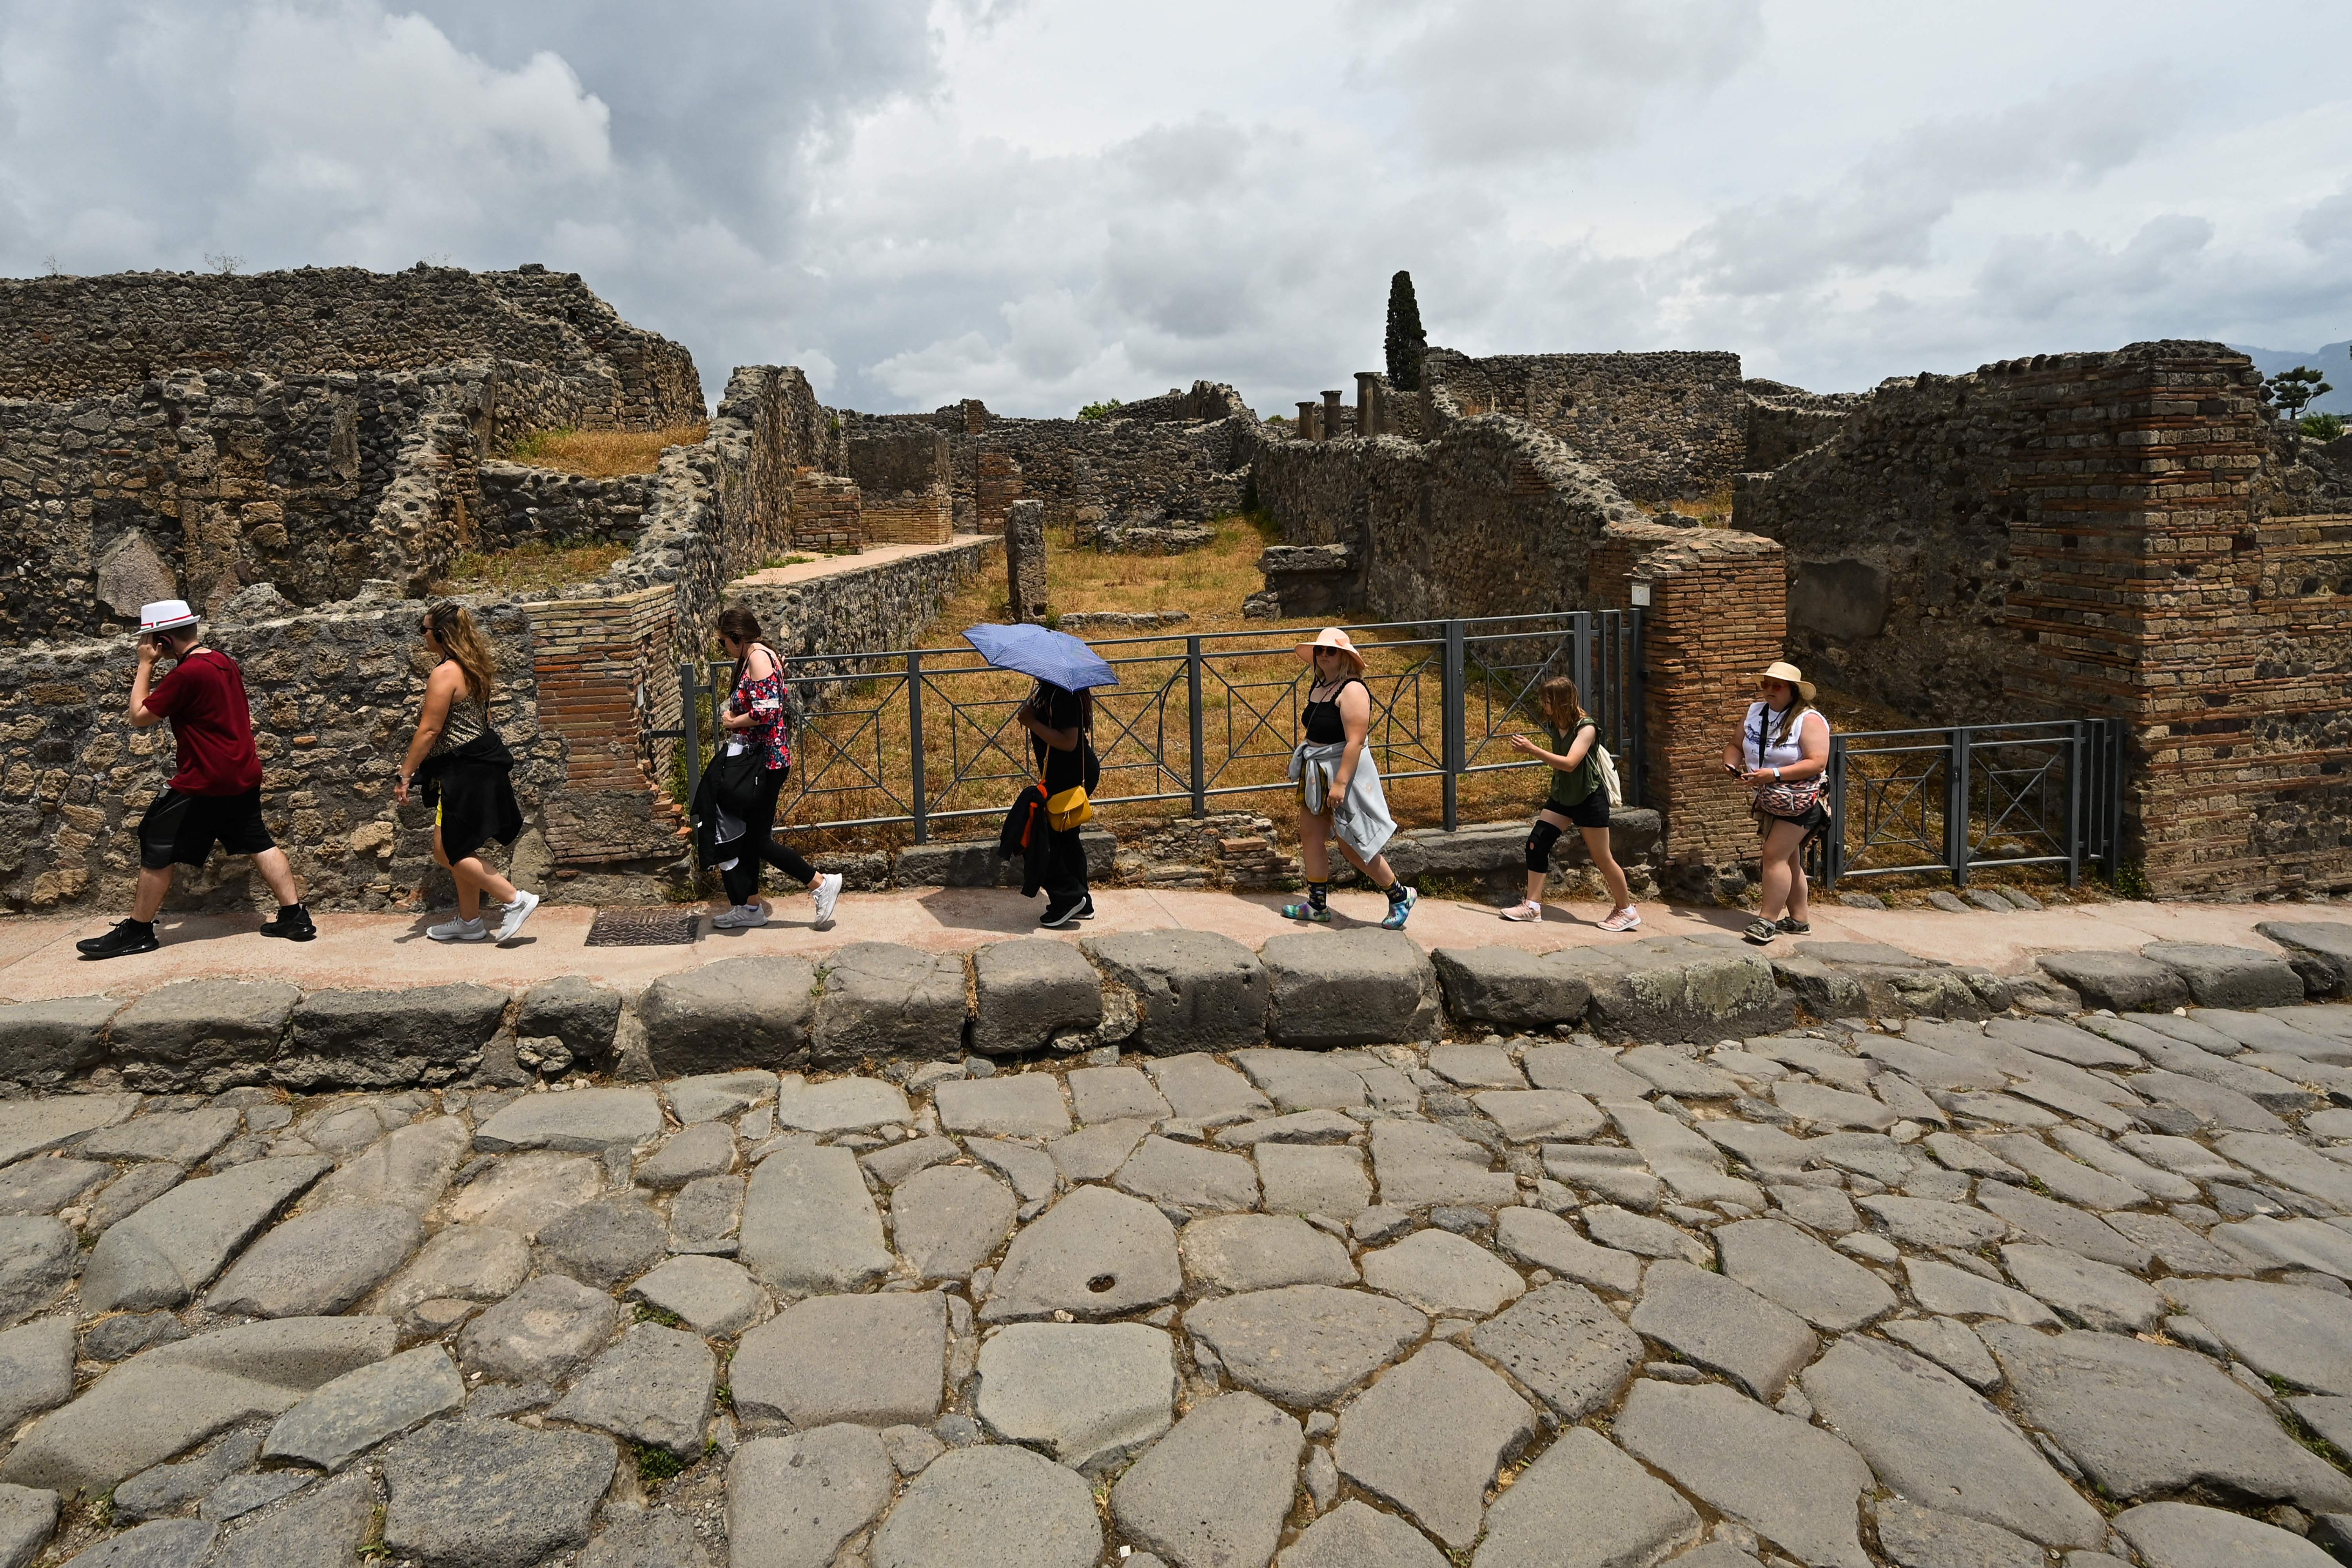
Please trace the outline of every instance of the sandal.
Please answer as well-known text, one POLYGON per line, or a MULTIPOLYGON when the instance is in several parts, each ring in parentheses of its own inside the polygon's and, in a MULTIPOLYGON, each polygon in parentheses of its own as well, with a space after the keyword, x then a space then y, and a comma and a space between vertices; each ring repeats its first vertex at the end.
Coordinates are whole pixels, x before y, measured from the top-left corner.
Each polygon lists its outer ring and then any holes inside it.
POLYGON ((1798 921, 1791 917, 1785 917, 1777 924, 1777 929, 1782 933, 1793 935, 1810 935, 1811 928, 1810 922, 1798 921))
POLYGON ((1780 929, 1775 923, 1759 919, 1748 924, 1743 934, 1746 941, 1752 944, 1761 946, 1769 944, 1780 932, 1780 929))

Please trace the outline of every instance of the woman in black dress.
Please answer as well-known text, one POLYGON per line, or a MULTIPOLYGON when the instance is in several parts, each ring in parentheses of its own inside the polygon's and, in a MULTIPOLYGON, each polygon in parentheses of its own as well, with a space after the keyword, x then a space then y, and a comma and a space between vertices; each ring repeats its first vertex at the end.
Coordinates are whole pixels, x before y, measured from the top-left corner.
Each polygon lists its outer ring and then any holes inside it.
POLYGON ((541 900, 485 864, 476 852, 489 841, 509 846, 522 830, 523 818, 511 784, 513 758, 486 716, 497 679, 496 656, 466 606, 446 600, 428 608, 419 624, 426 650, 438 661, 427 679, 423 712, 396 781, 394 798, 404 805, 410 798, 412 781, 422 781, 425 802, 435 806, 434 858, 452 871, 458 900, 457 919, 428 927, 426 936, 438 942, 504 942, 516 936, 541 900), (484 894, 505 908, 494 933, 480 917, 484 894))

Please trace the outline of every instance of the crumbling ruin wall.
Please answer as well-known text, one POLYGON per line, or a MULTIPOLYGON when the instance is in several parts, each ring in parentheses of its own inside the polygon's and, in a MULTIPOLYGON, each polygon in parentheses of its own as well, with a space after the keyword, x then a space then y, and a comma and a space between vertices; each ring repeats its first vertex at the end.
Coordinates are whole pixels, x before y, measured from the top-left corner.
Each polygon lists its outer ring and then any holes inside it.
POLYGON ((952 524, 951 460, 946 435, 936 428, 919 426, 861 433, 847 439, 847 473, 859 488, 863 538, 870 542, 932 544, 948 542, 952 524))
POLYGON ((948 438, 952 526, 956 532, 1003 533, 1006 508, 1017 499, 1044 500, 1048 523, 1066 526, 1089 521, 1128 525, 1162 521, 1204 521, 1244 509, 1249 460, 1258 437, 1258 422, 1231 387, 1202 381, 1191 389, 1126 406, 1097 419, 1024 419, 996 416, 974 399, 924 414, 877 416, 843 412, 850 436, 877 436, 916 428, 937 429, 948 438))
POLYGON ((1747 397, 1737 353, 1716 352, 1506 355, 1475 358, 1433 346, 1423 358, 1423 390, 1433 429, 1442 433, 1453 421, 1489 415, 1508 415, 1558 438, 1629 499, 1644 502, 1702 499, 1721 490, 1747 465, 1747 397))
POLYGON ((646 473, 598 478, 498 460, 482 461, 476 475, 482 503, 474 519, 478 549, 502 550, 535 541, 635 544, 653 490, 654 476, 646 473))
POLYGON ((579 398, 581 427, 655 428, 700 419, 704 411, 700 379, 685 348, 628 324, 575 275, 530 266, 506 274, 421 267, 385 275, 352 268, 306 268, 247 276, 156 272, 0 281, 0 396, 55 403, 125 391, 183 370, 258 372, 278 377, 334 372, 404 372, 473 360, 507 360, 535 365, 595 384, 579 398))
POLYGON ((1759 471, 1776 468, 1836 434, 1870 394, 1819 394, 1762 378, 1748 378, 1743 384, 1748 397, 1745 470, 1759 471))

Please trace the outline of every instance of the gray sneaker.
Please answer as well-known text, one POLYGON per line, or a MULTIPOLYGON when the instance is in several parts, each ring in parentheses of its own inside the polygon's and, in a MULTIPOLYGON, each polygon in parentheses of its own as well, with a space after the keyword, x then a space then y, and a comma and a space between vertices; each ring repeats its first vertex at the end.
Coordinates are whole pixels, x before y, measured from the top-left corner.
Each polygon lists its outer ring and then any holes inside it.
POLYGON ((753 929, 764 926, 769 917, 763 906, 754 903, 733 906, 713 917, 713 928, 719 930, 753 929))
POLYGON ((472 920, 454 920, 428 927, 425 933, 429 939, 437 942, 478 942, 488 939, 488 932, 482 920, 478 917, 472 920))

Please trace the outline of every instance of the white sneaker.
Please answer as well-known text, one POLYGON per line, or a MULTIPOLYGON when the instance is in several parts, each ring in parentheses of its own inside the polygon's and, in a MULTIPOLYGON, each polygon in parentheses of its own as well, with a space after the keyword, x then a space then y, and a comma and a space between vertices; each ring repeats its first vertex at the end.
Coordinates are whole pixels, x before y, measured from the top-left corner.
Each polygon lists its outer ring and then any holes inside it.
POLYGON ((515 900, 507 906, 497 931, 497 941, 503 942, 514 938, 541 902, 539 895, 519 889, 515 900))
POLYGON ((715 916, 712 922, 714 929, 725 930, 759 928, 765 924, 768 917, 765 908, 758 904, 732 905, 729 910, 715 916))
POLYGON ((482 920, 478 917, 471 920, 454 920, 428 927, 425 933, 429 939, 437 942, 478 942, 488 939, 488 933, 482 920))
POLYGON ((1532 900, 1524 900, 1519 903, 1501 911, 1501 918, 1506 921, 1520 922, 1540 922, 1543 919, 1543 910, 1541 905, 1532 900))
POLYGON ((831 929, 834 923, 837 902, 844 885, 844 878, 840 873, 821 875, 811 888, 814 909, 814 928, 821 931, 831 929))

